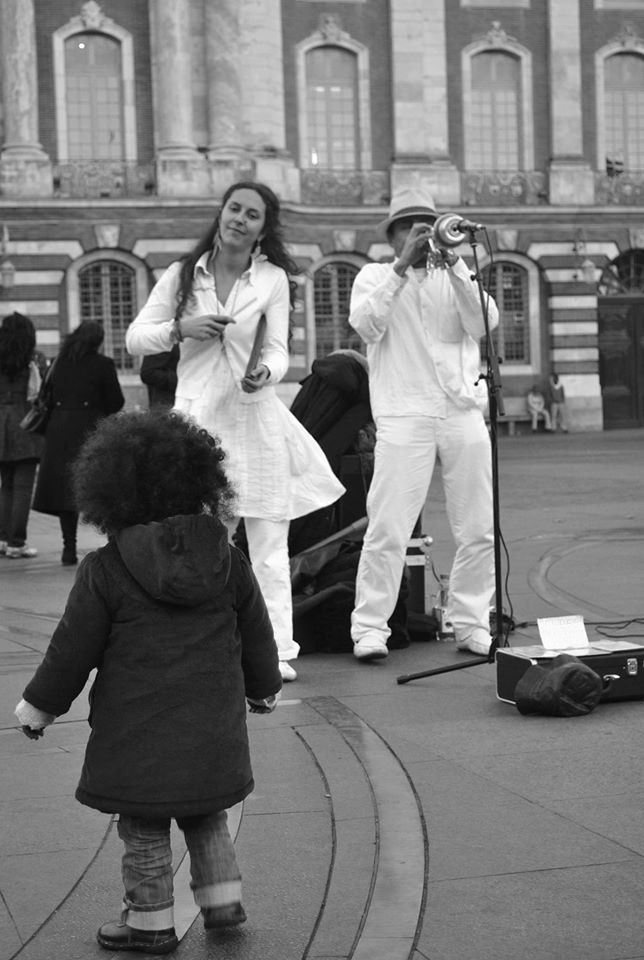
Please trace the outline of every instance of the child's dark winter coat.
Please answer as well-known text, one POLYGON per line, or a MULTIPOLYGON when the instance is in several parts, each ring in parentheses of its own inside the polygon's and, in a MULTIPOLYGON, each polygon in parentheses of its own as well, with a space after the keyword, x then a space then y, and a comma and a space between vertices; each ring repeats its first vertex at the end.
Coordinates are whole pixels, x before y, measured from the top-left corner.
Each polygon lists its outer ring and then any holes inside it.
POLYGON ((107 813, 124 813, 145 818, 190 816, 226 809, 247 796, 253 788, 246 723, 246 697, 259 700, 276 694, 281 686, 277 652, 268 615, 256 581, 244 556, 227 542, 227 531, 219 520, 204 514, 176 517, 126 529, 82 562, 65 610, 44 659, 24 693, 26 702, 54 716, 67 712, 95 667, 98 674, 91 690, 91 732, 76 797, 80 802, 107 813))

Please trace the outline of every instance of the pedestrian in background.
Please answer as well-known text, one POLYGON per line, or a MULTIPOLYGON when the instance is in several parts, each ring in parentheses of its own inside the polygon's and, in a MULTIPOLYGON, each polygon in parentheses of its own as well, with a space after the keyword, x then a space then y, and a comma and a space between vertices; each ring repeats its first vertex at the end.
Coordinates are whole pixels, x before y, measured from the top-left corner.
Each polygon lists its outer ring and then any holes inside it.
POLYGON ((42 453, 44 442, 42 436, 22 430, 20 423, 38 393, 44 371, 38 362, 35 329, 31 319, 15 312, 3 318, 0 330, 0 554, 12 559, 37 557, 37 549, 27 543, 27 529, 37 465, 42 453))
POLYGON ((190 857, 191 885, 207 929, 235 925, 246 920, 241 900, 241 877, 227 823, 226 809, 243 800, 253 789, 246 719, 246 701, 255 712, 271 712, 282 684, 271 624, 259 587, 245 556, 229 543, 225 523, 233 496, 223 465, 225 455, 210 434, 174 412, 156 411, 119 414, 102 421, 82 449, 75 468, 75 496, 81 516, 109 537, 106 545, 84 557, 63 614, 42 661, 15 712, 26 734, 34 739, 80 695, 92 670, 98 671, 90 695, 90 735, 76 796, 83 805, 118 816, 118 832, 125 846, 121 870, 125 888, 122 921, 103 924, 96 936, 105 949, 160 954, 176 949, 170 826, 173 817, 183 832, 190 857))
POLYGON ((288 275, 299 271, 287 252, 282 239, 279 199, 265 184, 243 181, 229 187, 212 225, 190 254, 170 266, 153 289, 145 306, 129 327, 126 336, 127 349, 136 356, 168 350, 175 341, 180 345, 175 408, 190 416, 220 439, 229 459, 228 473, 237 495, 237 517, 243 517, 250 558, 268 608, 278 648, 282 678, 290 682, 298 676, 288 661, 296 658, 300 648, 293 638, 292 601, 288 539, 289 521, 336 501, 345 492, 317 443, 277 396, 275 386, 288 370, 289 319, 292 306, 292 285, 288 275), (261 346, 256 338, 262 316, 267 320, 261 346))
POLYGON ((164 351, 158 354, 147 355, 143 358, 140 370, 141 381, 147 386, 149 409, 158 406, 170 409, 174 404, 177 381, 176 369, 179 357, 179 347, 176 343, 170 351, 164 351))
POLYGON ((552 373, 549 378, 548 391, 548 403, 551 421, 551 429, 555 431, 560 428, 562 432, 568 432, 568 421, 565 391, 557 373, 552 373))
POLYGON ((104 329, 101 324, 86 320, 67 336, 51 371, 50 380, 53 399, 53 408, 46 432, 45 445, 36 484, 33 508, 40 512, 58 516, 63 542, 62 565, 75 565, 77 561, 77 537, 78 515, 71 482, 71 466, 83 442, 101 418, 118 411, 123 407, 124 401, 113 360, 99 353, 104 339, 104 329))

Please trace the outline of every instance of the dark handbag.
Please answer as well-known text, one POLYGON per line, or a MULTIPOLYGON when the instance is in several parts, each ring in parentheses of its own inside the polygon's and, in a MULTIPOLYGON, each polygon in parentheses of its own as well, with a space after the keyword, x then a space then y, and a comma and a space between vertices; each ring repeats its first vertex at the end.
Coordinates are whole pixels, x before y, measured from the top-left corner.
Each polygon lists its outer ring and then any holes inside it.
POLYGON ((48 369, 42 382, 38 393, 32 404, 30 409, 20 422, 20 427, 28 432, 43 435, 45 434, 53 408, 53 393, 50 380, 55 361, 48 369))

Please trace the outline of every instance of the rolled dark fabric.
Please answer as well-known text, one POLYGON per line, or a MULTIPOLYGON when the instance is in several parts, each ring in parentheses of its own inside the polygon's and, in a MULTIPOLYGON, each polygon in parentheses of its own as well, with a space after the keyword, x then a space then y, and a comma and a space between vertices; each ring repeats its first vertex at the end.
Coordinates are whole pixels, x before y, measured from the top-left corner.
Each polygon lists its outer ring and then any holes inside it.
POLYGON ((539 714, 551 716, 569 717, 585 715, 591 712, 599 703, 603 690, 601 678, 594 670, 578 658, 569 654, 561 654, 545 665, 531 665, 518 682, 514 694, 517 709, 523 714, 539 714))

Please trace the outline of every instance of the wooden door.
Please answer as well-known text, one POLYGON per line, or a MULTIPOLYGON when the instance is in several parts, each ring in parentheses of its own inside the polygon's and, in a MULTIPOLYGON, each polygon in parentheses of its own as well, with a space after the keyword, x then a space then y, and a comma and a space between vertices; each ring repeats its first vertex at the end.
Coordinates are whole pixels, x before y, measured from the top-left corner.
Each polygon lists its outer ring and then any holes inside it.
POLYGON ((599 372, 603 406, 604 428, 609 429, 644 426, 644 298, 621 297, 600 299, 598 312, 599 328, 599 372))

